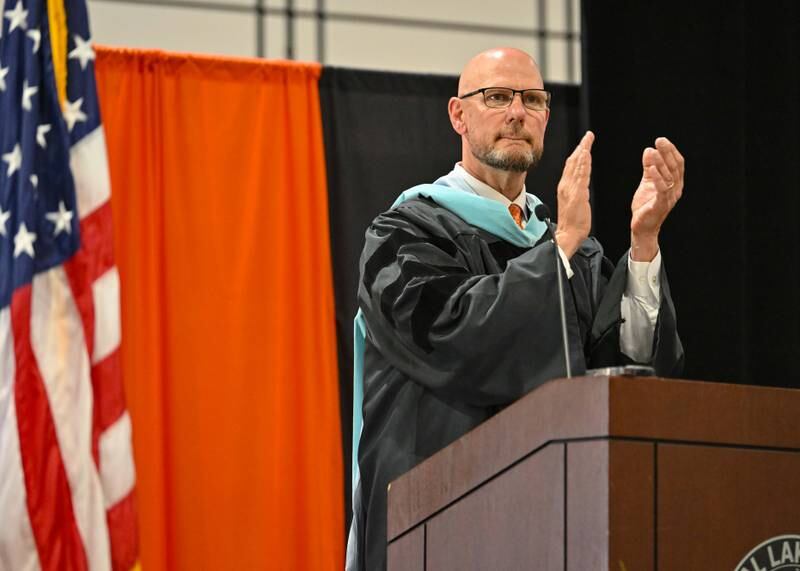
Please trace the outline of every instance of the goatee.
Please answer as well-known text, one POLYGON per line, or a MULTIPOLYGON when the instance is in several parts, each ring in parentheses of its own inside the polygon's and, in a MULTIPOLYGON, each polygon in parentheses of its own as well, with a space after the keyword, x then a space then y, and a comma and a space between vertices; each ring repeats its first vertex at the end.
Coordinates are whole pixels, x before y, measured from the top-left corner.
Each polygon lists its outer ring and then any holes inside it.
MULTIPOLYGON (((493 146, 485 145, 470 145, 471 151, 474 157, 486 165, 499 170, 514 172, 527 172, 528 170, 537 166, 542 156, 542 149, 533 145, 532 141, 525 139, 532 147, 528 150, 518 150, 510 149, 502 150, 493 146)), ((512 136, 519 137, 519 133, 515 132, 504 136, 512 136)))
POLYGON ((515 152, 493 148, 487 152, 478 154, 478 150, 473 148, 473 155, 480 161, 489 166, 499 170, 515 172, 525 172, 537 166, 541 158, 541 151, 537 149, 530 149, 529 151, 515 152))

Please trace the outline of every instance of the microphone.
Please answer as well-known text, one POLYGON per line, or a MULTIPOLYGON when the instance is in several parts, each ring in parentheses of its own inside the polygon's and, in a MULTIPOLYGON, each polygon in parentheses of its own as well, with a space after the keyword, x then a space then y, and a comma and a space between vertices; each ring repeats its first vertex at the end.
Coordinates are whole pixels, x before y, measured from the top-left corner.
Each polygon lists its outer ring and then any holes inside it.
POLYGON ((565 313, 565 305, 563 289, 563 281, 561 273, 560 254, 555 233, 555 226, 551 221, 551 217, 549 209, 544 203, 540 203, 534 208, 534 213, 538 219, 546 224, 551 235, 554 246, 556 275, 557 273, 561 325, 563 346, 567 378, 572 378, 569 354, 569 346, 567 334, 567 327, 565 313))
POLYGON ((549 230, 551 225, 551 216, 550 211, 546 204, 540 203, 535 206, 534 212, 537 218, 541 221, 546 223, 549 230))

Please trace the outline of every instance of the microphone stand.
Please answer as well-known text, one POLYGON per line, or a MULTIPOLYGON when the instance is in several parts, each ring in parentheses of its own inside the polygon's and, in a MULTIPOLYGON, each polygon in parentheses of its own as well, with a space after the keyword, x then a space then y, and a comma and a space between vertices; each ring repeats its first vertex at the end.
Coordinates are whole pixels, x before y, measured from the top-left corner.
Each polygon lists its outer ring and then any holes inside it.
POLYGON ((539 220, 545 222, 551 235, 554 246, 554 259, 558 285, 560 315, 562 336, 562 340, 567 378, 572 378, 570 359, 569 356, 569 348, 565 310, 565 304, 563 288, 563 282, 560 259, 560 253, 553 223, 551 222, 549 208, 542 203, 535 207, 535 214, 539 220))

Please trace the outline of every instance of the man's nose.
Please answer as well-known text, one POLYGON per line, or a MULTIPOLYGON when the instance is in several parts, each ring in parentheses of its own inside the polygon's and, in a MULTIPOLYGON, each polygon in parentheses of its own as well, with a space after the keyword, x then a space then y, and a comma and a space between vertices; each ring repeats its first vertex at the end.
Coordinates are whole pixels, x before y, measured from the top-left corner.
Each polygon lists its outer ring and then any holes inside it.
POLYGON ((507 110, 507 116, 509 121, 516 120, 522 122, 527 114, 527 110, 522 101, 522 93, 514 93, 512 100, 507 110), (519 94, 519 99, 516 98, 519 94))

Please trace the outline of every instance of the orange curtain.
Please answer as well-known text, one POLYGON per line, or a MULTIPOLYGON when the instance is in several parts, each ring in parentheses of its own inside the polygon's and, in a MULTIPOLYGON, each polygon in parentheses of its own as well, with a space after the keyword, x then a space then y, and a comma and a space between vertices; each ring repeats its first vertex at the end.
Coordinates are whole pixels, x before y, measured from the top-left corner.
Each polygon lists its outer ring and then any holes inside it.
POLYGON ((143 569, 341 569, 344 561, 343 490, 333 303, 322 130, 317 89, 319 65, 224 59, 105 48, 97 50, 96 73, 111 170, 116 257, 120 273, 123 335, 122 366, 134 434, 143 569))

